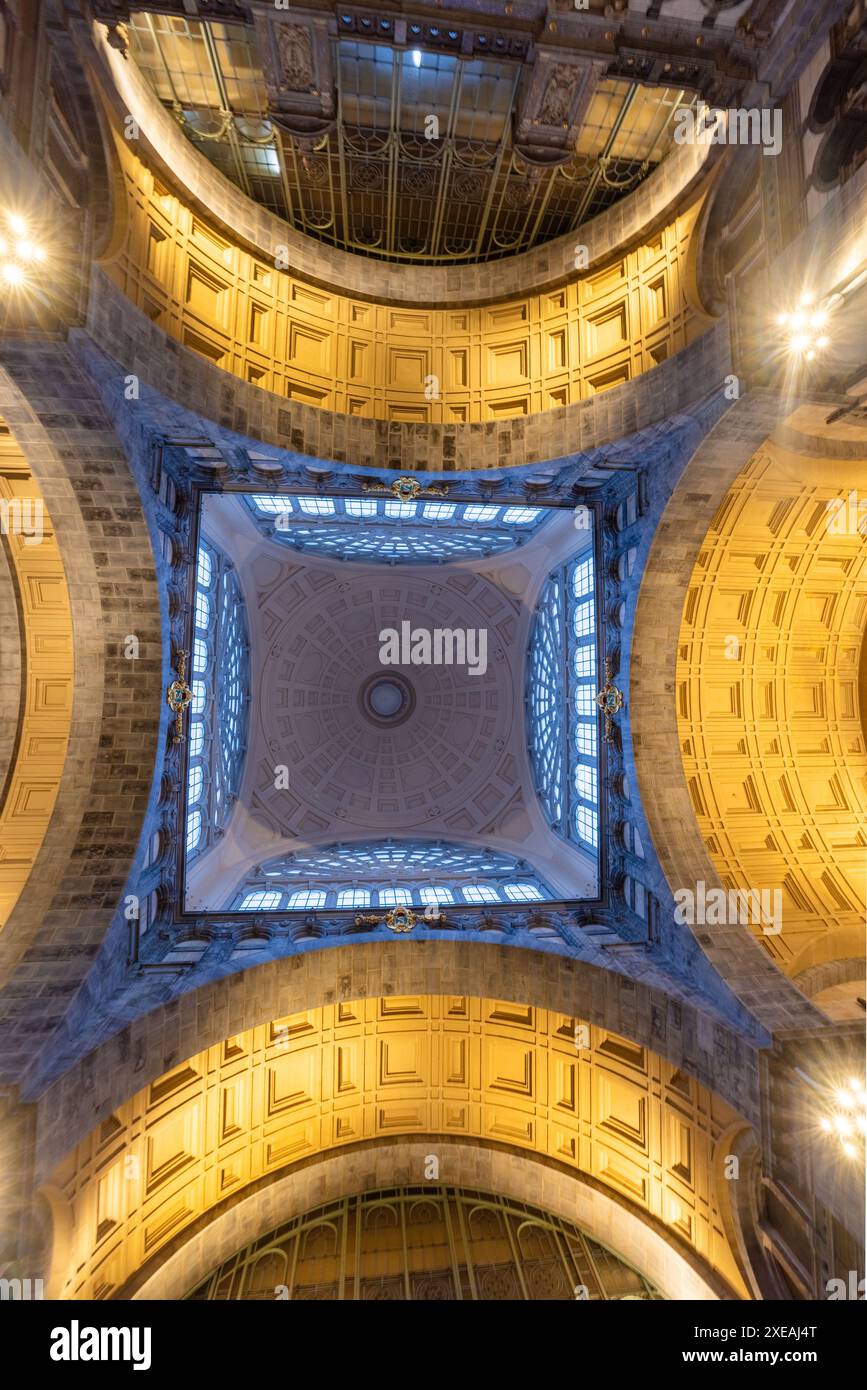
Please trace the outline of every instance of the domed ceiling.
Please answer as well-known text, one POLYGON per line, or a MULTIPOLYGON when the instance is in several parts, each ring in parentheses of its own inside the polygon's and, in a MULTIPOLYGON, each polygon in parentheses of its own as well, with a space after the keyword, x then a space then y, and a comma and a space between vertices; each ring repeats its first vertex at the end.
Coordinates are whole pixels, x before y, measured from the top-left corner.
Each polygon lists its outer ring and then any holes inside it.
MULTIPOLYGON (((291 766, 292 799, 257 788, 256 800, 285 834, 300 838, 344 825, 353 831, 413 829, 435 822, 457 833, 477 832, 503 811, 519 790, 519 772, 513 750, 507 747, 514 724, 514 668, 519 605, 482 575, 441 575, 441 582, 373 571, 344 578, 315 569, 287 574, 274 560, 264 617, 274 639, 265 657, 255 712, 259 727, 256 753, 279 756, 291 766), (495 644, 484 667, 400 664, 394 668, 405 686, 406 710, 391 717, 377 714, 365 697, 370 683, 385 674, 379 655, 378 633, 410 623, 412 629, 478 630, 480 621, 495 644)), ((260 581, 267 568, 264 559, 255 570, 260 581)))
MULTIPOLYGON (((210 493, 203 503, 200 543, 224 559, 244 595, 250 652, 247 747, 230 818, 197 846, 187 873, 187 908, 218 911, 233 904, 244 881, 260 885, 263 865, 285 856, 346 843, 413 841, 498 851, 524 866, 521 882, 545 885, 546 896, 565 898, 596 896, 596 857, 549 826, 534 783, 524 698, 528 649, 539 592, 552 570, 588 547, 589 533, 576 531, 571 510, 520 509, 534 520, 519 549, 485 557, 458 557, 437 565, 333 559, 330 555, 307 555, 261 532, 248 498, 210 493)), ((348 877, 327 866, 309 882, 364 881, 357 866, 348 877)), ((394 535, 410 533, 413 519, 396 517, 390 523, 394 535)), ((271 898, 255 900, 260 907, 277 906, 271 898)), ((425 881, 434 859, 416 876, 425 881)), ((193 730, 190 767, 198 747, 193 730)))

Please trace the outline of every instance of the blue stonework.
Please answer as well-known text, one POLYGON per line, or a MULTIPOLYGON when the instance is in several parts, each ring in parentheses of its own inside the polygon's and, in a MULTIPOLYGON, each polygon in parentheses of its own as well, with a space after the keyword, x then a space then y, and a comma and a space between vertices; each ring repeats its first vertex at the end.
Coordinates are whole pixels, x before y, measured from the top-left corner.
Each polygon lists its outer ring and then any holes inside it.
MULTIPOLYGON (((247 942, 245 965, 360 939, 396 942, 426 937, 511 944, 598 963, 625 978, 661 982, 672 996, 694 1002, 757 1040, 765 1035, 715 971, 687 928, 675 922, 673 898, 655 854, 638 794, 629 718, 630 646, 640 583, 654 534, 668 498, 691 455, 728 406, 720 390, 692 410, 610 445, 550 462, 496 473, 423 474, 426 488, 448 479, 449 499, 472 504, 490 500, 588 508, 595 524, 599 650, 610 662, 613 682, 626 696, 625 708, 614 718, 612 742, 599 741, 599 811, 600 899, 591 903, 489 904, 450 906, 446 925, 424 922, 399 940, 382 922, 357 925, 355 910, 189 914, 180 905, 177 845, 183 822, 182 754, 171 741, 169 711, 162 712, 164 758, 156 772, 139 853, 126 890, 143 904, 139 922, 126 921, 122 910, 52 1050, 51 1075, 157 1004, 239 969, 238 946, 247 942)), ((285 489, 297 496, 364 495, 364 486, 391 484, 394 474, 366 468, 363 480, 351 465, 311 459, 250 440, 194 414, 141 384, 137 399, 127 399, 127 374, 79 329, 70 334, 74 353, 96 386, 126 451, 146 509, 164 606, 164 679, 172 680, 173 656, 184 647, 194 590, 193 488, 221 489, 228 485, 267 495, 285 489)))

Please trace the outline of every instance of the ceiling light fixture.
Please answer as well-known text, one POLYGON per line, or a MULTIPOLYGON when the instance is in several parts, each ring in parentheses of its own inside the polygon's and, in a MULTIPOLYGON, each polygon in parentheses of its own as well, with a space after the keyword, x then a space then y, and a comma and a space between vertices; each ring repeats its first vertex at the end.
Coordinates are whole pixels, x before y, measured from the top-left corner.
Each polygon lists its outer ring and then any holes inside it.
POLYGON ((808 1075, 800 1068, 796 1068, 797 1073, 816 1094, 825 1113, 818 1116, 818 1127, 829 1140, 837 1140, 845 1158, 851 1159, 864 1154, 865 1133, 867 1133, 867 1096, 863 1082, 850 1077, 844 1084, 820 1084, 808 1075))
POLYGON ((413 62, 416 67, 421 67, 422 55, 420 50, 414 49, 412 52, 412 56, 413 62))
POLYGON ((26 221, 19 214, 6 210, 5 220, 10 236, 0 234, 0 281, 10 287, 21 287, 27 284, 29 272, 35 263, 45 262, 46 257, 44 250, 32 240, 26 221))
POLYGON ((825 332, 815 334, 827 326, 831 301, 827 300, 820 304, 815 304, 815 296, 805 293, 799 299, 798 306, 791 311, 781 312, 776 316, 776 322, 784 332, 785 347, 790 352, 809 362, 814 361, 818 354, 830 346, 830 336, 825 332))

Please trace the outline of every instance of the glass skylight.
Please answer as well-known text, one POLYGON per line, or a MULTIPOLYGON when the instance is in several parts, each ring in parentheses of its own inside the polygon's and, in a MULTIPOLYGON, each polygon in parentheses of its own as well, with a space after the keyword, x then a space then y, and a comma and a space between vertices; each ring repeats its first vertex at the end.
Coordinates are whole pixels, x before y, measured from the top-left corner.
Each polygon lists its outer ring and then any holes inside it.
POLYGON ((552 514, 549 508, 363 498, 300 497, 293 495, 253 494, 245 498, 261 528, 277 540, 298 550, 350 560, 428 563, 498 554, 520 544, 552 514))
POLYGON ((552 893, 529 867, 508 854, 458 844, 416 841, 377 841, 364 843, 332 845, 272 860, 238 886, 229 906, 234 910, 298 910, 317 908, 417 907, 456 904, 512 903, 551 900, 552 893), (267 894, 267 908, 260 905, 261 894, 267 894))

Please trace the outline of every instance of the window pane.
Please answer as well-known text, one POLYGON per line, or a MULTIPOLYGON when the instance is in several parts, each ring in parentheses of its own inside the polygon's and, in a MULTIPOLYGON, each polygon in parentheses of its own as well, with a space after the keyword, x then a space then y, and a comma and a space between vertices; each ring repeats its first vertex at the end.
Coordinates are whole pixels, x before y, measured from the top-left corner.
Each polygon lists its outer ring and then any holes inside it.
POLYGON ((302 497, 298 499, 301 510, 305 513, 313 515, 329 515, 334 514, 335 510, 334 501, 330 498, 312 498, 302 497))
POLYGON ((379 890, 379 905, 391 907, 400 906, 410 906, 412 902, 412 895, 410 890, 399 888, 387 888, 379 890))
POLYGON ((368 907, 370 903, 370 891, 363 889, 348 889, 340 892, 338 896, 337 904, 337 908, 368 907))
POLYGON ((188 800, 190 804, 194 803, 199 800, 202 792, 203 784, 203 771, 200 765, 194 764, 190 769, 189 773, 188 788, 188 800))
POLYGON ((597 844, 597 813, 584 806, 579 806, 576 811, 576 826, 579 838, 595 849, 597 844))
POLYGON ((320 908, 324 906, 326 895, 324 891, 319 890, 295 892, 289 899, 288 906, 290 910, 296 910, 308 908, 320 908))
POLYGON ((596 755, 596 728, 594 723, 589 722, 576 725, 575 734, 575 746, 577 751, 586 756, 592 757, 596 755))
POLYGON ((576 648, 574 664, 576 678, 592 678, 595 674, 595 650, 592 642, 576 648))
POLYGON ((259 890, 248 893, 240 904, 240 910, 244 911, 265 910, 272 910, 278 908, 281 896, 280 892, 275 890, 259 890))
POLYGON ((530 884, 507 884, 505 887, 505 892, 508 898, 513 901, 535 901, 542 900, 543 895, 540 891, 530 884))
POLYGON ((473 885, 464 888, 463 893, 465 900, 470 903, 498 902, 500 900, 496 890, 491 887, 484 885, 473 885))
POLYGON ((202 822, 202 816, 200 810, 193 810, 188 815, 187 819, 186 842, 186 850, 188 855, 198 844, 201 836, 202 822))
POLYGON ((420 889, 419 895, 421 902, 426 905, 449 904, 454 903, 454 897, 452 892, 448 888, 424 887, 420 889))
POLYGON ((573 579, 573 590, 575 597, 583 597, 593 592, 593 574, 594 570, 592 558, 588 558, 576 564, 573 579))
POLYGON ((588 636, 593 632, 594 624, 594 606, 592 600, 586 600, 578 604, 575 611, 574 626, 575 636, 579 638, 588 636))
POLYGON ((294 511, 294 499, 288 496, 266 495, 255 495, 253 499, 258 510, 263 513, 270 514, 277 514, 294 511))

